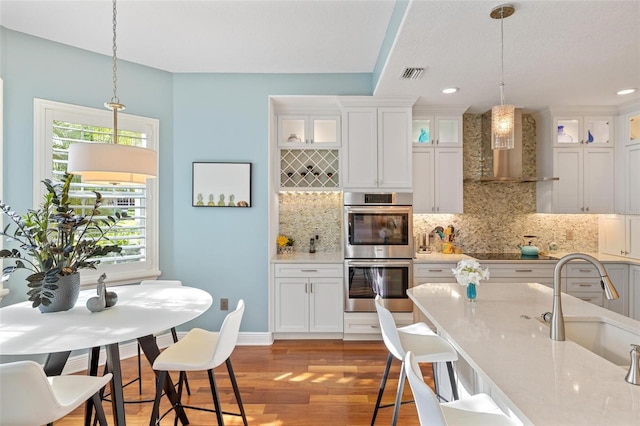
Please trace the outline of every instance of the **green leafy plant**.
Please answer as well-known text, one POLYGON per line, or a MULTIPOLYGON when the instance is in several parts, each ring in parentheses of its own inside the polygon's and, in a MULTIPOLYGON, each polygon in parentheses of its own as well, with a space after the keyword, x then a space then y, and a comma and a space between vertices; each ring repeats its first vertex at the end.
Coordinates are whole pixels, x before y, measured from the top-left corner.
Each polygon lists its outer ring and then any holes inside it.
POLYGON ((96 269, 100 257, 121 252, 121 247, 111 241, 107 235, 126 214, 117 213, 113 216, 101 217, 99 209, 103 200, 102 195, 94 190, 95 198, 90 215, 78 215, 70 205, 69 190, 74 175, 65 174, 61 182, 54 182, 49 179, 42 181, 48 190, 38 210, 28 210, 26 214, 20 215, 11 210, 10 206, 0 201, 0 209, 11 221, 0 233, 11 241, 17 242, 20 248, 4 249, 0 250, 0 258, 15 259, 14 265, 5 267, 2 272, 1 282, 7 281, 16 270, 25 269, 32 272, 27 278, 29 290, 27 294, 34 308, 41 304, 48 306, 54 296, 51 291, 57 289, 60 276, 71 275, 84 268, 96 269))

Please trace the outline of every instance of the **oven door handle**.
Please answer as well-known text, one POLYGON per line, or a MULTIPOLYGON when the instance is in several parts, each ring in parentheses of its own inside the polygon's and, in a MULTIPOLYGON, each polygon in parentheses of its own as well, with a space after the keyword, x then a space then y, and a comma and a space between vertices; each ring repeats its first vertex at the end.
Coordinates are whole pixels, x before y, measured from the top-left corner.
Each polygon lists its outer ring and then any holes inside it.
POLYGON ((379 261, 373 260, 361 261, 347 260, 347 267, 387 267, 394 266, 403 267, 412 265, 412 261, 398 260, 387 259, 379 261))

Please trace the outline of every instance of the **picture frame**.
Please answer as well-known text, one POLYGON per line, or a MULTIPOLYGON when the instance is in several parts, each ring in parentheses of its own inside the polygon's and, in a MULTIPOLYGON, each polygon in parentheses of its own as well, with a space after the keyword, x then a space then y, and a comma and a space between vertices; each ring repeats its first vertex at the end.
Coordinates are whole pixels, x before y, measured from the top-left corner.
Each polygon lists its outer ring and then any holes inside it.
POLYGON ((192 207, 251 207, 251 177, 252 163, 238 162, 192 162, 192 207))

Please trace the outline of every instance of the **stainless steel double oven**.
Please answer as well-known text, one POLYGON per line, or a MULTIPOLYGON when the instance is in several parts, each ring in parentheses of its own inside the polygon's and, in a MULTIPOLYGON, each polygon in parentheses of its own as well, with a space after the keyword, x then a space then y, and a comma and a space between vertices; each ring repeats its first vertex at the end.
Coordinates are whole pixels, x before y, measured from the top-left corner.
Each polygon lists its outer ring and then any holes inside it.
POLYGON ((412 224, 413 218, 412 193, 364 193, 344 192, 345 270, 345 312, 368 312, 375 311, 374 298, 379 294, 383 299, 385 306, 392 311, 401 312, 412 312, 412 303, 405 292, 413 285, 413 236, 412 224))

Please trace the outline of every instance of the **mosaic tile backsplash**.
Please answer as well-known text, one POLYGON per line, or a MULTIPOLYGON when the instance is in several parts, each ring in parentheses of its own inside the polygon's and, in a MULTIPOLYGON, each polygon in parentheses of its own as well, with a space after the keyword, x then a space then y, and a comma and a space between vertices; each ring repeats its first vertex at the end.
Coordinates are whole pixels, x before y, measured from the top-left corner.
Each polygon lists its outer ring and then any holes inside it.
MULTIPOLYGON (((455 243, 466 252, 518 252, 517 244, 523 244, 523 235, 534 235, 538 237, 534 243, 542 250, 546 250, 551 242, 557 243, 560 251, 598 252, 598 215, 556 215, 535 213, 536 203, 535 183, 486 183, 464 182, 464 214, 448 215, 414 215, 414 234, 429 233, 437 226, 453 225, 460 232, 455 243), (573 239, 567 239, 567 230, 572 235, 573 239)), ((279 197, 280 219, 280 233, 293 237, 296 241, 294 252, 308 252, 309 239, 318 228, 321 237, 316 246, 318 252, 339 252, 342 247, 342 194, 334 192, 302 193, 281 193, 279 197)), ((465 114, 463 123, 464 141, 464 178, 478 178, 490 166, 490 153, 483 144, 483 118, 486 122, 486 114, 465 114)), ((523 173, 535 175, 535 121, 531 115, 523 114, 523 173)), ((438 250, 438 241, 434 241, 432 248, 438 250)))

